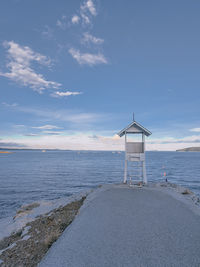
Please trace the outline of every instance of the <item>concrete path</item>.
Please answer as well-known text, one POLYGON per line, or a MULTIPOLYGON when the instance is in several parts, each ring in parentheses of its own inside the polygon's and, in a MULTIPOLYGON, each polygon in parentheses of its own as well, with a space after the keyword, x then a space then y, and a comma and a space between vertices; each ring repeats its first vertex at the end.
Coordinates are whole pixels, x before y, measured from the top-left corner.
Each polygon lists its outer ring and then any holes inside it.
POLYGON ((157 190, 151 188, 141 189, 133 189, 127 186, 114 186, 107 190, 100 192, 92 199, 87 201, 74 221, 64 232, 60 239, 52 246, 47 255, 38 266, 43 267, 102 267, 106 266, 111 267, 121 267, 123 266, 138 267, 142 266, 153 267, 161 266, 200 267, 200 217, 191 210, 183 203, 169 195, 157 190))

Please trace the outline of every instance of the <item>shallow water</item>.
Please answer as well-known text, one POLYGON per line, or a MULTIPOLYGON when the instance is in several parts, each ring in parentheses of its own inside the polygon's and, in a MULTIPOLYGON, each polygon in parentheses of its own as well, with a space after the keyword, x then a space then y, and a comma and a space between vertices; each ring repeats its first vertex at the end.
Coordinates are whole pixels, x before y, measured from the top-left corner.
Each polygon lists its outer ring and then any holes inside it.
MULTIPOLYGON (((27 150, 17 150, 12 154, 0 154, 0 219, 14 214, 19 207, 25 203, 29 203, 43 199, 50 200, 68 196, 79 192, 84 189, 92 188, 104 183, 120 183, 123 179, 124 157, 124 153, 103 152, 95 151, 94 152, 88 151, 47 151, 43 154, 41 151, 27 150)), ((189 188, 200 196, 200 152, 187 152, 183 153, 177 152, 146 152, 147 177, 149 181, 164 181, 164 171, 169 182, 176 183, 189 188)))

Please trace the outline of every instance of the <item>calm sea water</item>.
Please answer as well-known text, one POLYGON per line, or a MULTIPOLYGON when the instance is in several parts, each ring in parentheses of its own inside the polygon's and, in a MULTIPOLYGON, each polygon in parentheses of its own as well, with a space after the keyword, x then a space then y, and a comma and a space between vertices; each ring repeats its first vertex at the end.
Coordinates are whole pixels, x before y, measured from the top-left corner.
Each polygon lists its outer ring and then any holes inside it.
MULTIPOLYGON (((48 200, 56 199, 62 197, 69 196, 82 190, 92 188, 104 183, 118 183, 123 181, 124 153, 80 151, 47 151, 43 153, 40 151, 18 150, 11 154, 0 154, 0 219, 15 214, 16 210, 23 204, 41 200, 43 199, 48 200)), ((180 184, 187 187, 200 196, 200 152, 187 152, 183 153, 177 152, 146 152, 147 162, 147 175, 149 181, 164 181, 164 173, 165 171, 169 182, 180 184)))

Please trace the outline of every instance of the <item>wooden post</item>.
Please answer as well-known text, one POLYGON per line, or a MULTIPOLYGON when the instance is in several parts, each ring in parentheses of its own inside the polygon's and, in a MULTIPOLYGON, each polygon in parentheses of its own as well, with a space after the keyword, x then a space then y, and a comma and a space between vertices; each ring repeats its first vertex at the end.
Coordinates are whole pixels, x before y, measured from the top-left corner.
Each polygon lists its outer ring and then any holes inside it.
POLYGON ((142 140, 143 144, 144 148, 143 146, 144 152, 144 158, 142 163, 143 167, 143 183, 146 184, 147 184, 146 168, 145 159, 146 161, 145 152, 145 136, 143 132, 142 136, 142 140))
POLYGON ((127 147, 126 144, 127 140, 126 131, 125 133, 125 161, 124 176, 124 184, 127 183, 127 152, 126 149, 127 151, 127 147))

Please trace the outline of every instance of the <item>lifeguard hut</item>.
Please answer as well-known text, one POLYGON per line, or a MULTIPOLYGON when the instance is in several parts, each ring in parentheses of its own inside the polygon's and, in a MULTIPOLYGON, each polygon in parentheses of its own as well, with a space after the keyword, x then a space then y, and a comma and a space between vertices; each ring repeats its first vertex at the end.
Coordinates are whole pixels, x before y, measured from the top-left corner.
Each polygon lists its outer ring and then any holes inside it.
MULTIPOLYGON (((129 162, 129 165, 136 163, 134 167, 137 167, 139 173, 140 174, 136 173, 136 168, 135 168, 134 172, 133 177, 141 177, 144 184, 148 183, 147 182, 146 172, 145 155, 145 136, 148 136, 147 137, 151 135, 151 132, 135 121, 134 117, 134 113, 133 116, 133 122, 130 124, 125 128, 117 134, 121 137, 125 135, 125 158, 124 179, 124 183, 128 183, 127 182, 128 162, 129 162), (136 135, 142 139, 138 142, 132 141, 135 137, 136 135), (130 135, 132 135, 131 141, 129 140, 130 135)), ((130 183, 131 181, 131 175, 130 177, 130 183)))

